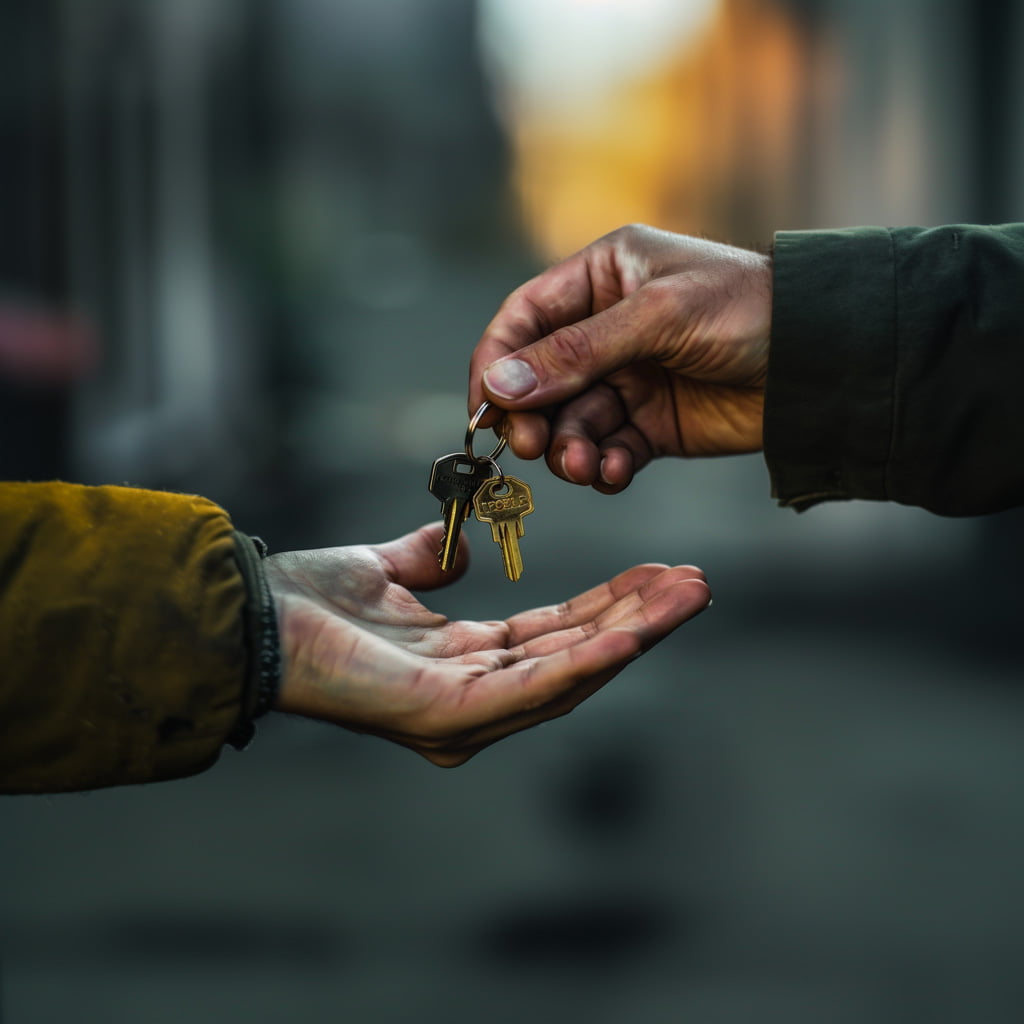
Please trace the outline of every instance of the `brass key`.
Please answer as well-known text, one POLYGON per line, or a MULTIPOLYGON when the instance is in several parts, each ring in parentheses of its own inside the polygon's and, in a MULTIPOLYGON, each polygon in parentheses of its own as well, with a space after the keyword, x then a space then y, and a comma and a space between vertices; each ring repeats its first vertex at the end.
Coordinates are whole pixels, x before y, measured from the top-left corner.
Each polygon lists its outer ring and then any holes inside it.
POLYGON ((463 522, 468 517, 473 500, 473 496, 492 471, 491 464, 483 460, 469 460, 459 452, 439 457, 433 464, 428 487, 430 491, 441 503, 441 509, 444 520, 444 532, 438 558, 441 569, 446 572, 450 571, 455 562, 463 522))
POLYGON ((513 582, 519 579, 523 570, 523 566, 518 539, 524 535, 523 518, 534 510, 531 489, 526 483, 512 476, 505 475, 487 479, 480 486, 472 499, 477 519, 490 524, 493 540, 500 545, 506 577, 513 582))

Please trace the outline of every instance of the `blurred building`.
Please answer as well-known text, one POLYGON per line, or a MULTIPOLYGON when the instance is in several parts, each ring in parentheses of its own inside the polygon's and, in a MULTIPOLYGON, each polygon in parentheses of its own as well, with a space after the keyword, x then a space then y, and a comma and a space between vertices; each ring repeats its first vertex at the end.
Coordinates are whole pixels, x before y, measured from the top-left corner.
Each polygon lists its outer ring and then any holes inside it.
POLYGON ((1016 113, 1017 81, 1010 41, 1020 38, 1022 12, 1016 4, 917 0, 895 3, 847 0, 648 0, 635 4, 482 0, 482 38, 504 122, 514 145, 514 181, 530 228, 546 255, 563 255, 624 222, 639 221, 749 244, 767 245, 776 229, 858 224, 923 224, 1009 220, 1020 207, 1020 119, 1016 113))

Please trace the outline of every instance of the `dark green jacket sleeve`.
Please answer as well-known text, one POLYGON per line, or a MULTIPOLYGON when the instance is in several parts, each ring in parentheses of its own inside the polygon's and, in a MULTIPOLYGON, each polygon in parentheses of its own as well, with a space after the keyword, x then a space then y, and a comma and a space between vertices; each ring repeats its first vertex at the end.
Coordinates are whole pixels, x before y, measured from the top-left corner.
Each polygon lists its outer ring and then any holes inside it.
POLYGON ((958 225, 935 228, 878 228, 778 233, 775 246, 772 333, 766 396, 764 447, 774 494, 782 504, 803 508, 823 500, 857 498, 897 501, 948 515, 971 515, 1001 510, 1024 502, 1024 224, 987 227, 958 225))
POLYGON ((0 792, 54 792, 151 781, 193 774, 211 765, 241 716, 247 664, 244 612, 248 594, 236 557, 230 519, 219 507, 202 498, 126 488, 14 483, 0 486, 0 792))

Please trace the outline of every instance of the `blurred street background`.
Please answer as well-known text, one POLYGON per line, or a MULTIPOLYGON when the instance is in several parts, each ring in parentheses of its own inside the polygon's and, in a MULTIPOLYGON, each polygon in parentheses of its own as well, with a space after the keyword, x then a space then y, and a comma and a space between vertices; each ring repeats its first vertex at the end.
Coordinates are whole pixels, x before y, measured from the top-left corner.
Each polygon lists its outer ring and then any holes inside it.
MULTIPOLYGON (((526 521, 523 580, 507 584, 488 529, 466 524, 474 561, 467 578, 427 602, 452 617, 493 618, 567 597, 639 561, 695 562, 709 574, 715 604, 567 718, 513 738, 449 773, 381 741, 287 718, 265 720, 252 747, 189 781, 80 795, 0 799, 0 1020, 3 1024, 293 1022, 585 1021, 589 1024, 1021 1022, 1024 1011, 1024 717, 1020 513, 955 522, 912 509, 851 502, 797 514, 774 507, 760 456, 648 467, 625 493, 610 498, 554 480, 541 463, 501 462, 533 485, 537 512, 526 521)), ((205 493, 276 550, 386 540, 438 516, 425 487, 431 459, 462 445, 469 352, 505 294, 548 262, 631 220, 757 247, 782 228, 1015 221, 1024 218, 1024 4, 990 0, 6 0, 0 21, 0 476, 135 485, 205 493)))

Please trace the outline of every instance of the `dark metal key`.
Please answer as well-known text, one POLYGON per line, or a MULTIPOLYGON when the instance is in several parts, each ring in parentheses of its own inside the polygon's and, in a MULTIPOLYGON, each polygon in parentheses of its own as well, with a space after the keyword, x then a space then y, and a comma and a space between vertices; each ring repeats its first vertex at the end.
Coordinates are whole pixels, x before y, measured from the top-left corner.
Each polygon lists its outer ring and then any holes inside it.
POLYGON ((455 562, 462 525, 471 510, 474 496, 480 487, 492 474, 492 465, 483 459, 470 460, 462 452, 445 455, 435 460, 430 474, 429 491, 440 500, 444 524, 444 532, 438 560, 443 571, 450 571, 455 562))

